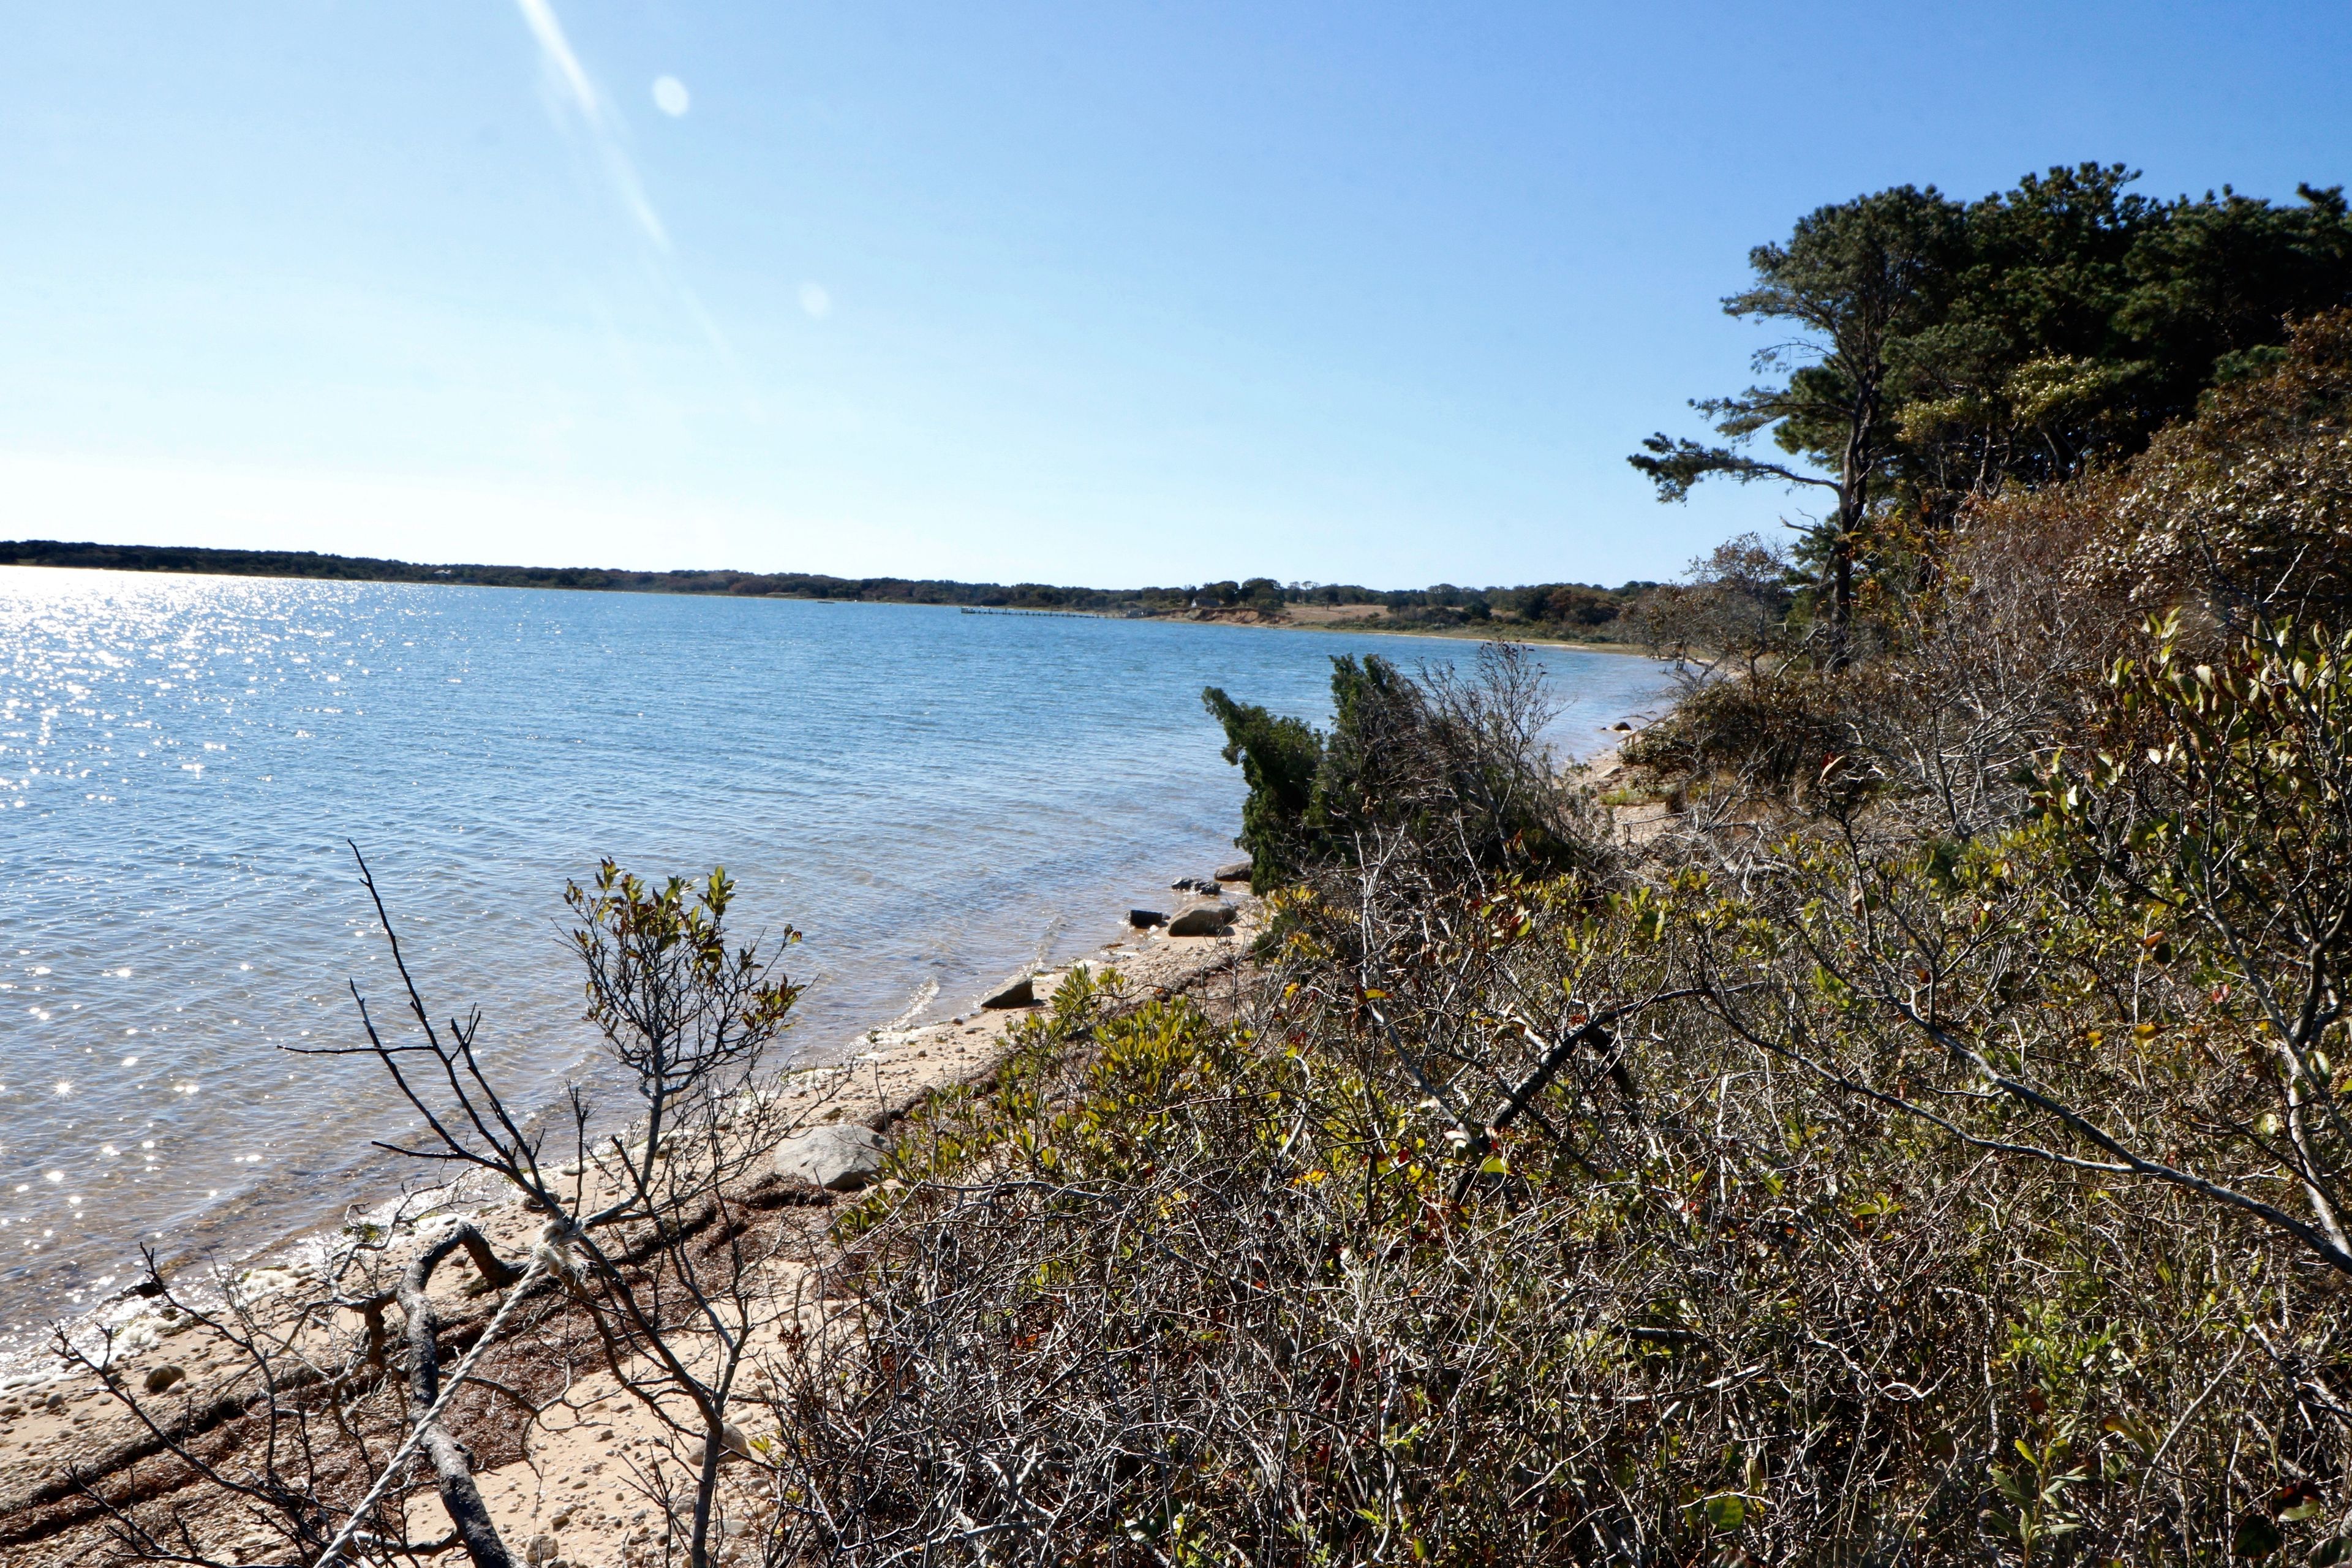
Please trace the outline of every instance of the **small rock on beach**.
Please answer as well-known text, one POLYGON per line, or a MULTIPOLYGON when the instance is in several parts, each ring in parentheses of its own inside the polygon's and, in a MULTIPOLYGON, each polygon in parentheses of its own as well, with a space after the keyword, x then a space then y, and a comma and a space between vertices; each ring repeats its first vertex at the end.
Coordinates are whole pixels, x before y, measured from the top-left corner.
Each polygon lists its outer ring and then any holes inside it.
POLYGON ((888 1140, 866 1127, 850 1122, 812 1128, 786 1141, 776 1152, 775 1169, 782 1176, 831 1191, 856 1192, 870 1184, 879 1174, 888 1140))
POLYGON ((1025 975, 1006 985, 982 1001, 982 1006, 986 1009, 1006 1009, 1026 1007, 1034 1005, 1035 1001, 1034 979, 1025 975))
MULTIPOLYGON (((730 1423, 724 1426, 721 1437, 722 1463, 728 1458, 751 1458, 753 1453, 741 1426, 730 1423)), ((705 1443, 697 1440, 688 1449, 688 1463, 698 1468, 703 1461, 706 1450, 705 1443)))
POLYGON ((1221 903, 1197 905, 1180 912, 1169 922, 1168 931, 1171 936, 1203 936, 1219 934, 1233 923, 1237 913, 1234 906, 1221 903))

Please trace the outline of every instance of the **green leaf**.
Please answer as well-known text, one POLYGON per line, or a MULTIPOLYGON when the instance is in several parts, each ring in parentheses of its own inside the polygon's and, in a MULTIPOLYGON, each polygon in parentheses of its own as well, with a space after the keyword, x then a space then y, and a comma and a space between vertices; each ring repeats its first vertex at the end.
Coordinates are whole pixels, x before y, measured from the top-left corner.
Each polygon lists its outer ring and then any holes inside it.
POLYGON ((1722 1494, 1706 1500, 1704 1505, 1705 1513, 1711 1525, 1718 1531, 1727 1533, 1739 1530, 1744 1523, 1747 1510, 1743 1499, 1736 1494, 1722 1494))
POLYGON ((2231 1545, 2232 1554, 2240 1558, 2257 1559, 2266 1557, 2276 1552, 2282 1543, 2281 1532, 2271 1520, 2260 1514, 2248 1514, 2242 1517, 2233 1532, 2231 1545))

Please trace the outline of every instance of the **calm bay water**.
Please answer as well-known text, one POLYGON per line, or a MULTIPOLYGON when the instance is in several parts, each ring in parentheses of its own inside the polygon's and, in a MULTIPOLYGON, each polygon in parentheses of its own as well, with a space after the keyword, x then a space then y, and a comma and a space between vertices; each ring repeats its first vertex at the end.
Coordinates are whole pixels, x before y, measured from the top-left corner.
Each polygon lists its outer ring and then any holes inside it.
MULTIPOLYGON (((909 1010, 945 1016, 1023 963, 1098 946, 1133 902, 1166 907, 1168 880, 1228 859, 1243 788, 1196 697, 1204 684, 1322 722, 1331 654, 1467 661, 1470 644, 1070 617, 971 616, 947 609, 0 568, 0 1351, 128 1284, 142 1241, 170 1258, 209 1245, 232 1252, 311 1225, 404 1174, 368 1144, 408 1124, 371 1063, 292 1057, 271 1047, 355 1041, 350 980, 392 1012, 391 977, 345 839, 366 851, 436 1014, 482 1006, 494 1068, 534 1104, 587 1059, 560 895, 607 854, 646 874, 728 868, 739 880, 738 920, 805 931, 791 969, 814 979, 795 1041, 816 1056, 909 1010)), ((1645 660, 1546 648, 1569 751, 1661 700, 1662 676, 1645 660)))

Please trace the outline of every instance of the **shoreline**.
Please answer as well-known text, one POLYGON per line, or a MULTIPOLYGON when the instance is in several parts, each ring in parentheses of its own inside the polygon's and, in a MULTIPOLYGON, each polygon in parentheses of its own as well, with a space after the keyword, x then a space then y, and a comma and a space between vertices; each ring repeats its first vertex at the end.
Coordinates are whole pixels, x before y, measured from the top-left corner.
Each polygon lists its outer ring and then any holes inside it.
MULTIPOLYGON (((1050 1005, 1054 990, 1073 973, 1118 973, 1138 998, 1190 992, 1244 958, 1257 924, 1257 900, 1235 887, 1223 895, 1239 913, 1225 933, 1199 937, 1171 937, 1163 926, 1099 944, 1053 966, 1020 966, 1036 987, 1029 1006, 971 1009, 940 1020, 894 1028, 896 1019, 794 1054, 774 1082, 771 1101, 793 1126, 856 1122, 887 1125, 931 1095, 986 1080, 999 1067, 1021 1022, 1050 1005)), ((41 1519, 76 1502, 68 1469, 90 1480, 121 1472, 139 1460, 142 1435, 124 1408, 87 1375, 46 1348, 28 1347, 0 1364, 0 1562, 78 1562, 68 1543, 93 1521, 71 1519, 51 1529, 41 1519), (66 1546, 68 1555, 17 1556, 19 1549, 66 1546)), ((420 1231, 446 1219, 469 1218, 510 1254, 527 1248, 539 1223, 511 1195, 478 1189, 462 1177, 452 1183, 417 1184, 324 1215, 299 1231, 240 1248, 234 1262, 220 1253, 190 1255, 162 1270, 180 1289, 194 1275, 194 1296, 236 1292, 248 1306, 289 1293, 320 1275, 370 1226, 421 1246, 420 1231)), ((161 1352, 187 1322, 173 1323, 132 1286, 58 1325, 83 1346, 113 1345, 110 1363, 132 1369, 171 1359, 161 1352)), ((226 1384, 229 1369, 177 1348, 173 1354, 187 1362, 185 1393, 203 1390, 209 1372, 226 1384)))
MULTIPOLYGON (((786 1079, 845 1072, 851 1063, 879 1065, 886 1085, 904 1081, 908 1061, 927 1056, 929 1037, 961 1027, 968 1035, 976 1030, 992 1037, 1006 1023, 1025 1016, 1024 1009, 989 1011, 974 1002, 949 1017, 913 1022, 936 1007, 936 992, 879 1023, 829 1035, 821 1043, 786 1047, 782 1072, 786 1079)), ((336 1215, 372 1213, 390 1202, 362 1194, 338 1202, 331 1194, 321 1194, 316 1218, 260 1227, 251 1239, 221 1244, 191 1237, 157 1255, 160 1268, 167 1277, 213 1261, 233 1273, 301 1249, 341 1225, 336 1215)), ((1082 942, 1076 954, 1059 961, 1014 962, 996 983, 982 986, 977 995, 1025 974, 1034 977, 1042 996, 1075 966, 1116 966, 1164 942, 1186 948, 1204 939, 1166 938, 1160 930, 1136 932, 1120 920, 1105 919, 1099 929, 1127 931, 1124 939, 1082 942)), ((42 1317, 40 1331, 19 1346, 0 1346, 0 1405, 19 1380, 19 1368, 52 1359, 47 1348, 53 1329, 96 1321, 136 1295, 135 1284, 64 1313, 42 1317)), ((1222 897, 1246 910, 1255 908, 1255 899, 1234 883, 1222 897)), ((1167 895, 1172 909, 1191 896, 1171 891, 1167 895)), ((136 1263, 122 1266, 136 1275, 136 1263)))
POLYGON ((1146 616, 1134 618, 1239 626, 1248 629, 1307 633, 1335 633, 1459 642, 1506 642, 1529 647, 1589 652, 1614 657, 1651 659, 1656 657, 1636 645, 1618 642, 1590 642, 1561 638, 1514 637, 1495 631, 1407 629, 1340 622, 1321 625, 1281 622, 1195 621, 1191 616, 1146 616))
MULTIPOLYGON (((1340 620, 1321 623, 1202 616, 1191 611, 1129 614, 1100 610, 971 606, 896 600, 859 600, 820 598, 814 595, 770 595, 755 596, 765 601, 898 609, 957 610, 962 615, 1176 625, 1293 633, 1356 635, 1472 643, 1504 642, 1534 648, 1579 651, 1664 662, 1647 649, 1633 643, 1508 635, 1516 629, 1507 623, 1491 623, 1486 630, 1410 628, 1340 620)), ((671 594, 672 597, 707 597, 710 595, 671 594)))

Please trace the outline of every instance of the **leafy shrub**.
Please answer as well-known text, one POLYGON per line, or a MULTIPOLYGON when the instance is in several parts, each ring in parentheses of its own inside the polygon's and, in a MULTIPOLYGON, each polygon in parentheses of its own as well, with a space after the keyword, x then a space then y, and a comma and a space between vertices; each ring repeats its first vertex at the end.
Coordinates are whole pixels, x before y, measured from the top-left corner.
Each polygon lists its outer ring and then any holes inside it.
POLYGON ((1565 868, 1587 854, 1575 799, 1560 786, 1543 736, 1553 716, 1538 666, 1517 646, 1482 646, 1475 673, 1465 678, 1444 668, 1412 679, 1379 656, 1333 658, 1334 722, 1328 734, 1208 688, 1202 701, 1226 731, 1225 760, 1242 764, 1249 788, 1238 845, 1253 855, 1253 886, 1261 893, 1294 881, 1313 867, 1356 863, 1402 843, 1456 859, 1466 875, 1512 866, 1565 868))

